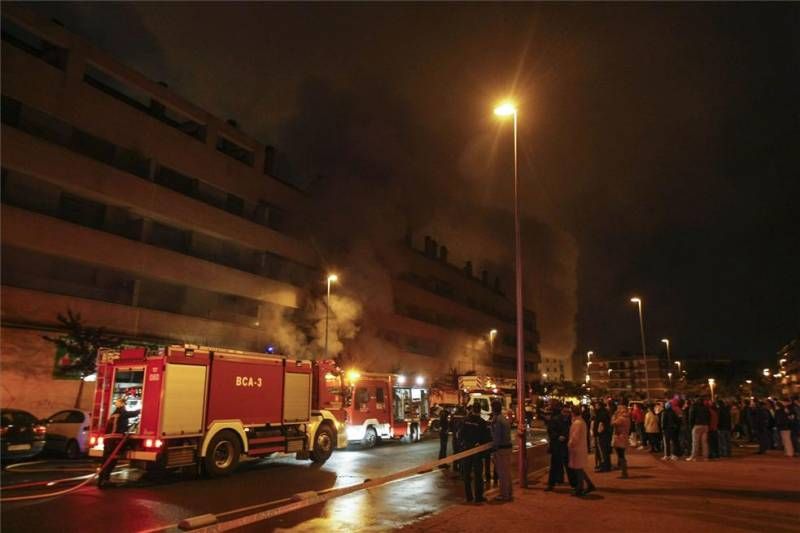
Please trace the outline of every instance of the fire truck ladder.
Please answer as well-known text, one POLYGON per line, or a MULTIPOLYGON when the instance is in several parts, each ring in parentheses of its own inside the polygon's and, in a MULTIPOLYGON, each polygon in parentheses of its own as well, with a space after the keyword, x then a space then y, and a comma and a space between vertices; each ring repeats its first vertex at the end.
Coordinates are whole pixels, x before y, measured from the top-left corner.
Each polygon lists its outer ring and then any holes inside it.
POLYGON ((92 412, 90 428, 102 430, 101 425, 105 412, 105 406, 103 401, 107 390, 110 385, 111 376, 113 375, 113 367, 110 365, 102 365, 102 372, 97 372, 95 392, 92 412))

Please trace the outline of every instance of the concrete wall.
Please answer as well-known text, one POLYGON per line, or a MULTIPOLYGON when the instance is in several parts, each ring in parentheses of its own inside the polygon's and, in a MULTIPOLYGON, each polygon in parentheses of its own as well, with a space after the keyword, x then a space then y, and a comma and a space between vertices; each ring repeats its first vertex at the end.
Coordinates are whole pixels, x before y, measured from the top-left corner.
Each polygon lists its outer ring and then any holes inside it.
MULTIPOLYGON (((42 339, 42 335, 59 336, 51 331, 31 329, 20 329, 3 327, 0 339, 0 406, 24 409, 41 418, 48 416, 59 410, 74 407, 79 385, 79 380, 53 379, 55 345, 42 339)), ((85 383, 80 404, 81 408, 88 410, 91 406, 95 383, 85 383)))

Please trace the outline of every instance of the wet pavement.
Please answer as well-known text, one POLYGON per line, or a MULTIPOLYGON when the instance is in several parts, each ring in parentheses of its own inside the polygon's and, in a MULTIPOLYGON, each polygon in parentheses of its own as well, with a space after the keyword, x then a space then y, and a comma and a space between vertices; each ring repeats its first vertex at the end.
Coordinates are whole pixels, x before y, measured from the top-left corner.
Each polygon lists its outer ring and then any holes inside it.
MULTIPOLYGON (((55 499, 3 504, 1 523, 3 531, 116 531, 175 530, 174 525, 182 519, 206 513, 222 514, 223 521, 270 507, 259 507, 244 511, 235 510, 268 502, 283 500, 297 493, 351 485, 437 459, 439 442, 435 437, 418 443, 384 442, 372 450, 350 449, 337 451, 326 464, 320 467, 288 457, 274 458, 244 463, 231 477, 208 479, 191 474, 176 474, 158 483, 145 480, 129 481, 104 491, 99 491, 93 483, 71 494, 55 499)), ((375 531, 397 528, 428 516, 462 500, 463 485, 447 469, 435 471, 366 491, 361 491, 249 527, 253 531, 272 531, 286 529, 301 531, 375 531)), ((2 485, 80 475, 81 464, 88 469, 90 462, 50 461, 25 467, 50 469, 54 465, 62 465, 60 471, 29 473, 18 468, 3 472, 2 485)), ((136 472, 122 468, 124 476, 137 477, 136 472)), ((17 490, 3 492, 4 497, 25 493, 17 490)))

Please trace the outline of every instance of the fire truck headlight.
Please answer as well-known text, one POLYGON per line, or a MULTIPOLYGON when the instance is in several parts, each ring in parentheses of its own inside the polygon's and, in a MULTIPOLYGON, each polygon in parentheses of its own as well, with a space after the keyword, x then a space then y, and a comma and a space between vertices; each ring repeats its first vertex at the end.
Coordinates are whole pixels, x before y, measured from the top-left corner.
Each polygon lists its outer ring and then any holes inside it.
POLYGON ((154 446, 157 448, 161 448, 163 444, 163 443, 160 439, 156 439, 154 443, 154 446))
POLYGON ((145 447, 148 448, 152 448, 153 446, 153 440, 151 439, 146 439, 145 443, 145 447))

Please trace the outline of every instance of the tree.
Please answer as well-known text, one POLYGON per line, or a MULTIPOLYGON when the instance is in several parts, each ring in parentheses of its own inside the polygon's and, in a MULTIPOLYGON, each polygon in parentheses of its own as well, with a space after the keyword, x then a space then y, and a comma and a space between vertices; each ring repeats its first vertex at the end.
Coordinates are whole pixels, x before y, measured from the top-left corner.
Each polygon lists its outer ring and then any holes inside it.
POLYGON ((60 313, 56 316, 66 334, 56 338, 46 336, 42 337, 56 346, 59 353, 63 354, 56 368, 56 373, 63 376, 76 375, 80 378, 79 388, 75 402, 75 408, 79 407, 85 378, 96 371, 97 350, 101 347, 118 347, 121 343, 121 338, 109 335, 104 327, 96 328, 83 325, 80 313, 74 313, 68 308, 66 316, 60 313))

